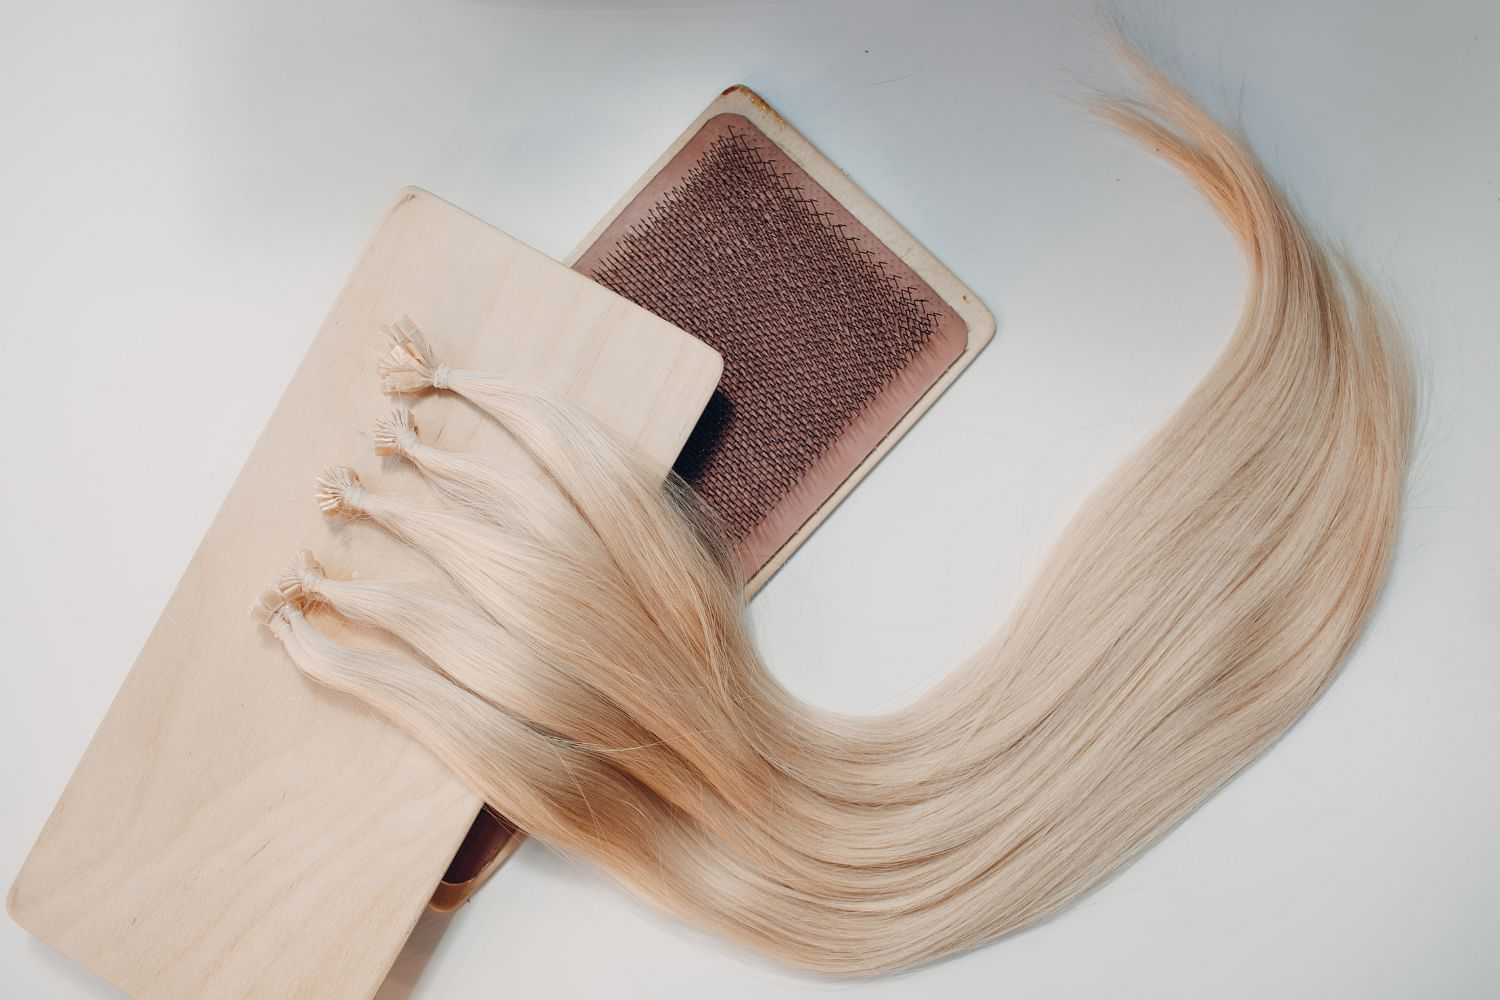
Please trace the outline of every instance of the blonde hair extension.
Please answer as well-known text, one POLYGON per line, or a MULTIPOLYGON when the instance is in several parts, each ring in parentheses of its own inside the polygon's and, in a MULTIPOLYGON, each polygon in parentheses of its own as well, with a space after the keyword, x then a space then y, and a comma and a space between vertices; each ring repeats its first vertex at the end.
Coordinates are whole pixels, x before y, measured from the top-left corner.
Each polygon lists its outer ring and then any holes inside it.
POLYGON ((1155 70, 1133 56, 1151 100, 1103 102, 1100 113, 1184 172, 1243 244, 1251 278, 1240 323, 1216 364, 1174 415, 1081 506, 1008 622, 965 663, 906 709, 862 718, 823 711, 791 697, 761 662, 744 622, 742 587, 722 539, 682 484, 662 478, 581 412, 499 375, 446 367, 411 321, 398 323, 379 372, 392 393, 446 390, 461 394, 505 427, 533 467, 524 474, 423 442, 409 412, 400 408, 376 430, 377 448, 416 464, 446 503, 432 506, 367 491, 350 469, 330 470, 318 493, 324 510, 367 517, 428 556, 447 581, 332 580, 304 555, 259 612, 305 675, 367 702, 426 745, 518 828, 599 865, 664 908, 798 967, 852 976, 901 969, 954 953, 1031 924, 1075 899, 1157 838, 1286 731, 1327 686, 1371 609, 1394 545, 1413 407, 1406 361, 1375 298, 1350 267, 1313 241, 1246 149, 1155 70), (328 639, 302 612, 313 604, 404 641, 412 655, 354 649, 328 639))
MULTIPOLYGON (((712 781, 683 760, 670 745, 619 705, 623 692, 596 689, 553 650, 531 644, 478 609, 461 592, 440 582, 330 578, 311 552, 301 552, 282 577, 278 590, 282 603, 300 607, 325 606, 352 623, 380 629, 397 638, 478 699, 579 752, 605 757, 629 754, 637 759, 636 772, 659 796, 705 823, 723 820, 723 809, 707 808, 712 781), (649 768, 638 764, 649 755, 649 768)), ((739 827, 726 827, 725 835, 739 834, 739 827)))
POLYGON ((413 412, 401 405, 376 422, 372 437, 377 455, 404 459, 421 471, 436 491, 454 506, 473 517, 502 524, 523 523, 530 533, 562 541, 568 536, 565 527, 570 511, 558 509, 571 506, 554 490, 539 488, 546 475, 534 467, 521 464, 527 457, 523 450, 507 457, 512 460, 503 468, 480 457, 442 449, 421 440, 413 412))

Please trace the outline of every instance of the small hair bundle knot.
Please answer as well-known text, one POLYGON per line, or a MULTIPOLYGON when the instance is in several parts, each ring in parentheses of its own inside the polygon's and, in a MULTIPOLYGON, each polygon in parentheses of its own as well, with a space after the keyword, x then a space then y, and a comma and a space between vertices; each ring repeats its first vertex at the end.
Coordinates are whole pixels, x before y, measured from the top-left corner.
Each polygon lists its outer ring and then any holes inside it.
POLYGON ((319 479, 316 497, 320 509, 327 513, 341 513, 356 515, 363 513, 366 492, 356 472, 347 466, 329 468, 319 479))
POLYGON ((286 602, 301 605, 305 605, 315 602, 319 599, 319 588, 325 576, 322 566, 313 554, 307 550, 301 550, 283 575, 278 585, 280 595, 286 602))
POLYGON ((410 410, 404 407, 398 407, 385 417, 379 419, 376 423, 373 437, 377 454, 384 456, 406 456, 420 443, 417 433, 417 428, 410 410))
POLYGON ((251 616, 256 622, 279 637, 288 623, 289 604, 286 598, 276 590, 268 590, 263 592, 250 610, 251 616))
POLYGON ((398 394, 418 391, 429 388, 447 388, 450 369, 439 363, 425 337, 417 326, 406 316, 384 330, 392 346, 376 365, 383 391, 398 394))

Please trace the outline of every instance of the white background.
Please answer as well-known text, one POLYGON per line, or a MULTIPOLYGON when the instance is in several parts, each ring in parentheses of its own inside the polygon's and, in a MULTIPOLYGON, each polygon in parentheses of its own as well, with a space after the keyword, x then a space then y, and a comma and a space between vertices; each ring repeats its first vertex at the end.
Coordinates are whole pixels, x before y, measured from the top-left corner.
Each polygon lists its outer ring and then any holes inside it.
MULTIPOLYGON (((360 249, 400 185, 418 183, 560 257, 724 85, 750 83, 981 294, 1000 318, 995 343, 754 603, 755 624, 778 674, 801 696, 844 710, 890 709, 914 697, 995 627, 1082 494, 1179 403, 1222 346, 1235 320, 1244 274, 1229 236, 1176 175, 1081 112, 1087 88, 1121 86, 1092 4, 555 5, 529 10, 482 2, 277 3, 5 4, 0 22, 0 291, 4 471, 1 491, 0 878, 9 883, 360 249)), ((1403 536, 1390 585, 1339 682, 1283 742, 1140 861, 1055 920, 978 952, 897 978, 855 985, 799 977, 653 914, 594 873, 532 843, 445 929, 425 921, 386 989, 387 997, 562 996, 1471 997, 1500 994, 1500 155, 1500 9, 1494 3, 1279 3, 1123 4, 1128 22, 1214 109, 1236 116, 1314 226, 1352 248, 1400 309, 1421 356, 1426 404, 1403 536)), ((0 923, 0 996, 101 997, 112 992, 5 921, 0 923)))

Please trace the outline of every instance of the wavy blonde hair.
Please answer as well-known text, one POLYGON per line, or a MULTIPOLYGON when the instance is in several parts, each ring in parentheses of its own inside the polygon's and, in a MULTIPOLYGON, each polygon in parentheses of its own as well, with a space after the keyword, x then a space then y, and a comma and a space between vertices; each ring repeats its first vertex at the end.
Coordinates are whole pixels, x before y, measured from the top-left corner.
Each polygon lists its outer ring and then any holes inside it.
POLYGON ((387 390, 445 389, 465 396, 507 427, 536 465, 523 476, 424 444, 409 414, 399 410, 376 434, 381 449, 414 462, 447 500, 426 506, 366 491, 349 469, 325 476, 319 497, 327 510, 369 518, 425 553, 447 574, 445 583, 329 579, 310 555, 299 558, 261 613, 306 675, 369 703, 425 744, 519 828, 598 864, 666 909, 799 967, 839 974, 871 974, 923 963, 1028 925, 1079 896, 1182 818, 1286 730, 1325 688, 1368 614, 1392 552, 1410 439, 1411 391, 1406 365, 1375 299, 1350 268, 1312 240, 1246 148, 1154 70, 1140 63, 1150 101, 1106 101, 1100 113, 1186 173, 1241 242, 1251 270, 1243 317, 1221 357, 1176 414, 1084 503, 1010 620, 968 661, 913 705, 884 717, 850 717, 822 711, 790 697, 762 663, 744 625, 741 584, 719 538, 680 483, 662 484, 608 435, 570 407, 494 376, 444 367, 416 328, 403 325, 381 367, 387 390), (415 655, 355 649, 329 640, 302 612, 313 603, 402 639, 415 655))

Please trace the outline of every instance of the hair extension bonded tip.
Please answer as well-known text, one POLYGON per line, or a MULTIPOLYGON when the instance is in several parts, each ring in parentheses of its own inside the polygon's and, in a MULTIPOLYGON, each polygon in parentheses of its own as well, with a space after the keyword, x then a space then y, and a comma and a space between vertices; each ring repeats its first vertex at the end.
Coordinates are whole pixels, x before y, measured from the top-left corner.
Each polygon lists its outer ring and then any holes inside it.
POLYGON ((289 609, 289 602, 278 590, 268 590, 263 592, 250 609, 251 616, 258 624, 279 635, 278 629, 284 626, 289 609))
POLYGON ((304 606, 319 602, 321 598, 319 588, 324 577, 323 568, 312 552, 304 549, 300 551, 282 577, 278 585, 279 593, 285 602, 304 606))
POLYGON ((420 443, 414 418, 410 410, 403 406, 394 409, 390 414, 377 420, 373 436, 376 453, 382 456, 390 456, 403 457, 408 455, 412 449, 420 443))
POLYGON ((444 389, 449 387, 450 368, 437 360, 425 336, 409 318, 405 317, 384 329, 391 346, 377 364, 377 372, 380 378, 383 391, 393 394, 409 393, 431 388, 444 389))
POLYGON ((357 473, 346 465, 328 469, 319 479, 316 497, 320 509, 326 513, 341 513, 356 517, 364 513, 363 503, 367 494, 357 473))

